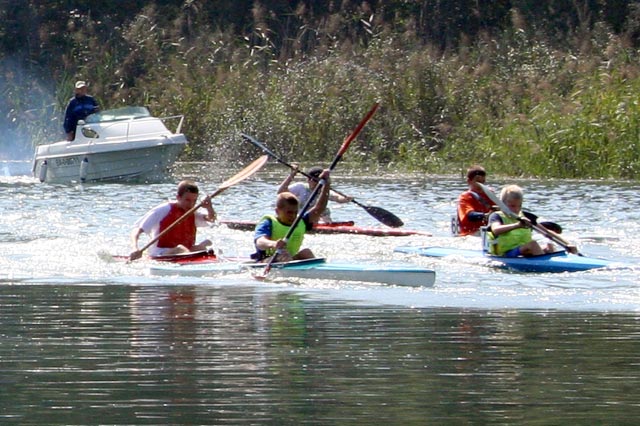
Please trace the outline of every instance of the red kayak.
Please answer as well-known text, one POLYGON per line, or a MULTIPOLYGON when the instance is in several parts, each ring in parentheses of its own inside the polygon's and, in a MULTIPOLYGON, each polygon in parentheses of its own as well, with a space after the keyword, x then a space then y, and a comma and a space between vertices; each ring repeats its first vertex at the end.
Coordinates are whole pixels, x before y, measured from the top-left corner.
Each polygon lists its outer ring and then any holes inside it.
MULTIPOLYGON (((352 220, 347 222, 335 222, 328 224, 320 223, 313 226, 309 233, 336 234, 357 234, 371 236, 409 236, 414 235, 433 236, 430 233, 422 231, 392 228, 365 227, 357 226, 352 220)), ((232 229, 247 231, 253 231, 258 223, 250 221, 221 221, 220 223, 225 225, 232 229)))
MULTIPOLYGON (((157 261, 183 264, 214 263, 220 261, 213 249, 208 250, 203 250, 180 254, 147 257, 147 259, 157 261)), ((117 255, 113 257, 118 260, 127 261, 129 260, 129 256, 117 255)))
POLYGON ((219 260, 215 253, 212 249, 204 250, 180 254, 169 255, 163 256, 159 256, 151 257, 150 259, 158 261, 177 263, 209 263, 218 262, 219 260))

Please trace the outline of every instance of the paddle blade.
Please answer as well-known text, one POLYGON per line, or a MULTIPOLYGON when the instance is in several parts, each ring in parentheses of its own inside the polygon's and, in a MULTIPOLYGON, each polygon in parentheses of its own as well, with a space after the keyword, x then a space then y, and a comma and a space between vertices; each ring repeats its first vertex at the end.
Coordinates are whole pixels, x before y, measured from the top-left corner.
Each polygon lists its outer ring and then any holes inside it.
POLYGON ((277 254, 273 254, 269 259, 265 266, 262 270, 261 272, 252 273, 252 277, 257 280, 260 281, 265 281, 267 278, 274 262, 277 256, 277 254))
POLYGON ((561 234, 562 232, 562 226, 554 222, 547 221, 543 221, 539 223, 539 224, 543 226, 549 230, 557 234, 561 234))
POLYGON ((387 226, 395 228, 404 226, 404 222, 398 217, 392 213, 384 209, 379 207, 362 205, 365 211, 377 220, 383 224, 387 226))
POLYGON ((378 108, 380 103, 376 102, 367 114, 361 121, 358 125, 346 139, 343 142, 333 162, 330 166, 330 169, 333 169, 337 163, 348 149, 351 142, 355 139, 362 129, 372 117, 378 108))
POLYGON ((222 183, 216 191, 209 196, 210 199, 218 195, 230 187, 246 179, 254 174, 264 166, 268 160, 268 155, 263 155, 254 161, 243 169, 238 173, 232 177, 222 183))
POLYGON ((252 273, 252 278, 258 281, 266 281, 268 276, 269 270, 265 269, 262 273, 252 273))
POLYGON ((268 155, 263 155, 255 160, 238 173, 221 184, 219 188, 227 188, 249 177, 254 174, 264 166, 268 160, 268 155))

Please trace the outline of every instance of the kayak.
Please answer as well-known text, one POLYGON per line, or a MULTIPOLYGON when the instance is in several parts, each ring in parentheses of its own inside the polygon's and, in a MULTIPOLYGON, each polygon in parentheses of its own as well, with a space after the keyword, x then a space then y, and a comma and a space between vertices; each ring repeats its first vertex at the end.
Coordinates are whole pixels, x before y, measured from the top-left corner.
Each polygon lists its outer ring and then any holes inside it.
MULTIPOLYGON (((415 287, 430 287, 434 285, 435 279, 435 271, 420 267, 408 265, 380 265, 344 262, 328 262, 323 258, 313 259, 272 264, 269 276, 289 278, 321 279, 343 281, 353 281, 415 287)), ((151 275, 174 276, 214 276, 229 273, 239 273, 250 271, 254 274, 258 275, 262 273, 267 264, 248 261, 244 262, 220 260, 216 262, 174 263, 160 263, 150 266, 151 275)))
POLYGON ((186 253, 179 254, 150 257, 151 260, 159 261, 163 262, 180 263, 186 263, 190 264, 197 263, 208 263, 217 262, 218 258, 213 250, 209 249, 210 250, 203 250, 186 253))
MULTIPOLYGON (((159 256, 151 256, 147 257, 145 259, 163 262, 180 263, 208 263, 217 262, 218 258, 212 248, 207 250, 203 250, 185 253, 159 256)), ((116 260, 121 261, 129 261, 129 255, 113 255, 112 257, 116 260)))
POLYGON ((487 266, 524 272, 576 272, 608 267, 613 263, 603 259, 576 255, 563 251, 538 256, 526 257, 517 257, 513 258, 491 255, 479 250, 460 249, 439 247, 427 247, 402 246, 394 248, 394 252, 440 258, 445 257, 453 257, 476 263, 485 260, 487 266))
MULTIPOLYGON (((379 236, 383 237, 390 236, 409 236, 413 235, 432 236, 430 233, 423 231, 391 228, 373 227, 366 227, 358 226, 352 221, 346 222, 335 222, 326 224, 322 223, 316 224, 307 233, 330 234, 357 234, 371 236, 379 236)), ((231 229, 247 231, 253 231, 258 223, 251 221, 221 221, 220 223, 226 225, 231 229)))

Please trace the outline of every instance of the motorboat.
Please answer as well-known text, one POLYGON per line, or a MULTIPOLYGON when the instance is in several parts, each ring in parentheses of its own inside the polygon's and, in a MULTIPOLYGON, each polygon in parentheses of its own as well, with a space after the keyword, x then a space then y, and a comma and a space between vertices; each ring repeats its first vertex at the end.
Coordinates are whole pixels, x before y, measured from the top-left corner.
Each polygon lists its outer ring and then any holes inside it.
POLYGON ((32 164, 32 175, 42 182, 55 183, 126 181, 152 181, 162 179, 186 146, 187 140, 181 130, 184 120, 183 115, 160 118, 152 116, 147 107, 130 106, 97 112, 78 122, 75 139, 37 146, 32 164), (167 124, 175 124, 175 132, 168 129, 167 124))

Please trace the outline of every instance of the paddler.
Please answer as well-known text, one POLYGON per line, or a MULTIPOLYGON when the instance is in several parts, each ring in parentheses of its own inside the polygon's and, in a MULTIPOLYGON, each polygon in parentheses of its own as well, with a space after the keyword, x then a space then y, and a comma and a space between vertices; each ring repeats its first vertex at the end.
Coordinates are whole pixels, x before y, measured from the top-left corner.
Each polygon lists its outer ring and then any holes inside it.
MULTIPOLYGON (((532 238, 532 222, 522 213, 523 191, 518 185, 507 185, 502 190, 500 194, 501 199, 511 212, 516 213, 520 218, 513 218, 501 211, 495 212, 491 214, 488 221, 490 231, 487 236, 489 241, 489 252, 495 255, 508 257, 529 256, 535 256, 553 252, 555 249, 553 245, 549 243, 544 249, 532 238)), ((574 246, 569 246, 568 251, 574 252, 574 246)))
MULTIPOLYGON (((485 184, 486 180, 486 171, 481 165, 473 165, 468 169, 466 174, 468 189, 459 196, 457 209, 457 234, 461 236, 470 235, 479 235, 480 228, 487 225, 489 216, 496 208, 488 197, 484 193, 478 183, 485 184)), ((452 220, 456 223, 456 217, 452 220)), ((456 226, 452 226, 453 231, 456 226)))
POLYGON ((283 241, 290 227, 297 218, 301 204, 298 198, 293 193, 286 191, 278 193, 276 200, 275 215, 265 215, 255 227, 254 240, 256 251, 251 257, 258 261, 262 261, 277 253, 277 261, 283 262, 293 260, 311 259, 315 257, 312 251, 307 248, 301 249, 304 235, 320 218, 327 205, 330 189, 329 170, 327 169, 318 174, 318 179, 324 179, 326 183, 322 187, 319 193, 318 200, 302 217, 288 241, 283 241))
MULTIPOLYGON (((487 174, 484 168, 479 165, 473 165, 468 169, 466 174, 468 189, 459 196, 458 201, 456 217, 452 218, 452 233, 459 236, 474 235, 478 236, 482 227, 488 225, 488 218, 492 212, 499 210, 490 200, 478 184, 485 184, 487 174)), ((559 224, 548 221, 538 221, 538 216, 528 211, 522 213, 535 225, 544 225, 547 229, 559 234, 562 234, 562 228, 559 224)))
MULTIPOLYGON (((154 239, 195 206, 198 199, 199 189, 196 184, 188 180, 183 180, 178 185, 175 201, 167 202, 154 207, 135 223, 131 236, 133 251, 130 255, 130 261, 140 258, 142 253, 138 248, 138 241, 141 234, 145 233, 154 239)), ((153 257, 186 253, 204 250, 211 245, 211 241, 207 239, 196 244, 196 228, 208 225, 216 220, 216 214, 208 197, 201 204, 206 210, 206 214, 201 211, 196 211, 176 224, 149 247, 149 255, 153 257)))
MULTIPOLYGON (((323 170, 321 167, 312 167, 307 172, 308 177, 306 183, 300 182, 291 184, 295 176, 298 172, 299 168, 298 164, 293 164, 291 168, 291 173, 287 176, 278 189, 278 194, 285 192, 291 192, 297 197, 301 206, 305 204, 307 200, 317 185, 319 177, 323 170)), ((328 200, 339 203, 345 203, 353 201, 353 197, 345 196, 335 193, 330 193, 328 200)), ((333 222, 331 216, 330 208, 325 208, 321 215, 319 222, 328 224, 333 222)))

